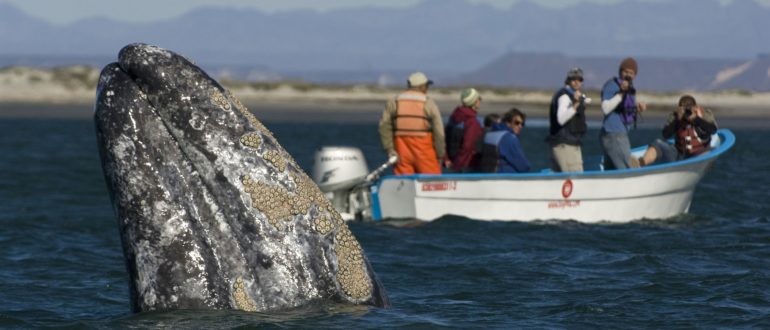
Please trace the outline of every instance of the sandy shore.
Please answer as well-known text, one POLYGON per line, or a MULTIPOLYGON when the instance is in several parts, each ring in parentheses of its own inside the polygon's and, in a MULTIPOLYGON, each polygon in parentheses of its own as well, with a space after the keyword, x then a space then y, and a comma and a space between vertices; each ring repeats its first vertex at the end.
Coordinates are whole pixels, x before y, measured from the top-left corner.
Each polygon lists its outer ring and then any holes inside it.
MULTIPOLYGON (((355 123, 375 125, 379 121, 384 102, 348 101, 313 102, 297 101, 264 101, 262 102, 247 102, 246 106, 261 120, 267 123, 342 123, 355 123)), ((0 103, 0 120, 27 119, 58 119, 89 120, 93 114, 93 104, 67 103, 63 104, 47 103, 0 103)), ((764 112, 754 114, 754 110, 740 111, 716 115, 720 127, 758 129, 770 129, 770 117, 764 112)), ((514 105, 528 115, 528 126, 547 126, 547 105, 535 103, 492 103, 486 102, 480 112, 482 116, 492 112, 503 113, 514 105)), ((639 126, 650 128, 661 127, 666 113, 652 110, 644 114, 639 126)), ((600 109, 595 105, 588 108, 588 118, 595 128, 601 120, 600 109)), ((442 114, 447 117, 456 105, 452 102, 439 102, 442 114)))
MULTIPOLYGON (((400 91, 396 88, 357 85, 351 86, 319 85, 296 83, 251 83, 232 81, 222 81, 223 85, 227 88, 261 119, 279 121, 331 121, 376 122, 386 100, 400 91)), ((0 69, 0 118, 80 118, 92 115, 98 72, 95 68, 79 66, 51 69, 13 68, 0 69)), ((712 109, 720 122, 731 120, 744 126, 770 127, 770 92, 756 93, 733 91, 713 92, 640 93, 638 99, 647 102, 650 108, 644 115, 651 122, 658 122, 669 112, 683 93, 693 94, 699 103, 712 109)), ((532 118, 543 118, 547 116, 552 91, 494 88, 479 88, 483 101, 481 115, 493 112, 502 113, 514 106, 520 108, 532 118)), ((434 88, 428 93, 438 104, 444 115, 448 115, 458 103, 460 88, 434 88)), ((598 120, 601 116, 598 91, 586 91, 594 101, 588 108, 589 119, 598 120)))

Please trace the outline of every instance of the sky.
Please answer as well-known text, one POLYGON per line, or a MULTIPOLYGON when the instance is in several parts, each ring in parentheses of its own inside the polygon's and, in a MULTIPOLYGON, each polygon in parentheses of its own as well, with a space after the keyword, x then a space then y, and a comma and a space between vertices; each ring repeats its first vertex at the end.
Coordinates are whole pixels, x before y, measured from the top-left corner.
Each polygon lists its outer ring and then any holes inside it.
MULTIPOLYGON (((99 17, 128 22, 146 22, 162 20, 178 16, 200 6, 223 6, 256 8, 266 12, 271 12, 304 9, 323 11, 345 8, 369 6, 386 7, 404 7, 414 5, 422 0, 266 0, 107 0, 0 0, 0 2, 10 3, 28 14, 55 24, 65 24, 86 18, 99 17)), ((530 0, 547 6, 558 7, 566 7, 588 2, 610 4, 628 0, 530 0)), ((501 8, 508 8, 521 0, 467 0, 476 3, 482 3, 501 8)), ((754 1, 770 7, 770 0, 716 0, 725 3, 736 1, 754 1)), ((673 0, 633 0, 637 1, 675 1, 673 0)), ((423 0, 424 1, 442 1, 440 0, 423 0)))

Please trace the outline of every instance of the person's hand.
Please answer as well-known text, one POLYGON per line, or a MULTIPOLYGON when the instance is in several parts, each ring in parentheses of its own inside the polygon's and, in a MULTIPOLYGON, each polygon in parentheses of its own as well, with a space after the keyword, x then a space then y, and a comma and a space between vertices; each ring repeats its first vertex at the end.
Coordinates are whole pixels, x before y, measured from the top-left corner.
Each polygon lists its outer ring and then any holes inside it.
POLYGON ((695 118, 696 117, 703 118, 704 110, 702 107, 698 106, 697 106, 693 108, 693 113, 695 117, 691 118, 694 120, 695 118))
POLYGON ((684 108, 680 106, 676 108, 675 113, 676 119, 680 121, 683 119, 684 115, 684 108))
POLYGON ((581 102, 582 102, 583 93, 582 92, 578 90, 579 91, 575 91, 574 96, 573 102, 575 105, 576 106, 581 102))
POLYGON ((686 118, 684 118, 686 121, 691 123, 693 122, 695 118, 699 117, 699 113, 701 117, 703 109, 697 106, 693 106, 691 109, 689 116, 686 118))
POLYGON ((388 157, 389 161, 390 159, 395 157, 397 162, 399 158, 399 157, 398 153, 395 151, 389 151, 388 153, 388 157))
POLYGON ((630 82, 629 81, 624 79, 624 80, 621 81, 620 86, 621 91, 625 93, 625 92, 629 90, 630 84, 630 82))
POLYGON ((644 112, 647 108, 647 107, 646 103, 642 102, 640 102, 637 104, 637 108, 639 112, 644 112))
POLYGON ((445 168, 450 168, 452 165, 452 161, 448 159, 445 159, 443 162, 444 169, 445 168))

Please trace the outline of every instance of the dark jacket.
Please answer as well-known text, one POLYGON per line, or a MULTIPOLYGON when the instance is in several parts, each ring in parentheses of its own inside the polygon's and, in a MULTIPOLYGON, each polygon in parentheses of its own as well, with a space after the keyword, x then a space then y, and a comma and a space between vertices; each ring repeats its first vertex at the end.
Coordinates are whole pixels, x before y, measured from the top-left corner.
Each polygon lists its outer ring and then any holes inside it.
POLYGON ((707 148, 711 140, 711 135, 715 133, 718 129, 717 124, 712 112, 708 109, 703 108, 703 117, 695 117, 691 125, 686 121, 677 119, 675 112, 670 113, 662 130, 662 134, 665 140, 674 137, 675 141, 675 145, 679 154, 685 158, 696 155, 704 151, 703 146, 707 148), (681 135, 688 131, 690 127, 697 136, 697 140, 684 140, 681 135))
MULTIPOLYGON (((693 124, 699 137, 706 140, 708 138, 717 131, 717 125, 713 113, 708 109, 703 108, 703 117, 696 117, 693 122, 693 124)), ((676 112, 671 112, 668 116, 665 124, 662 130, 662 136, 666 139, 673 138, 682 122, 676 118, 676 112)))
POLYGON ((452 163, 452 167, 455 171, 462 172, 466 172, 478 166, 480 154, 480 150, 478 150, 479 140, 483 138, 484 131, 479 123, 477 116, 477 112, 472 108, 464 106, 458 106, 453 112, 446 127, 446 134, 447 154, 452 163))
POLYGON ((587 128, 585 114, 585 106, 581 99, 577 107, 575 115, 567 121, 564 125, 560 125, 558 121, 558 99, 565 94, 574 99, 574 90, 568 87, 564 87, 557 91, 552 98, 549 115, 550 125, 550 135, 545 139, 552 147, 561 144, 565 144, 579 146, 581 145, 581 140, 587 128))

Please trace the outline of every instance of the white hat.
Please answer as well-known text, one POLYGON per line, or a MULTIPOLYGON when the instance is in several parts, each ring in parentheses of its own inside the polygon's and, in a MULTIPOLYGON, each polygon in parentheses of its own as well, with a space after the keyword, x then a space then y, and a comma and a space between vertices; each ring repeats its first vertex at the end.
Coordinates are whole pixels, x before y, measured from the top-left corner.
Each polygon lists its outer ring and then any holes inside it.
POLYGON ((433 81, 428 79, 427 77, 424 73, 420 72, 416 72, 412 74, 408 77, 408 81, 409 87, 415 87, 427 84, 429 85, 433 83, 433 81))
POLYGON ((461 101, 464 105, 469 106, 473 106, 476 102, 477 100, 481 99, 480 95, 476 89, 472 88, 465 88, 461 93, 461 101))

